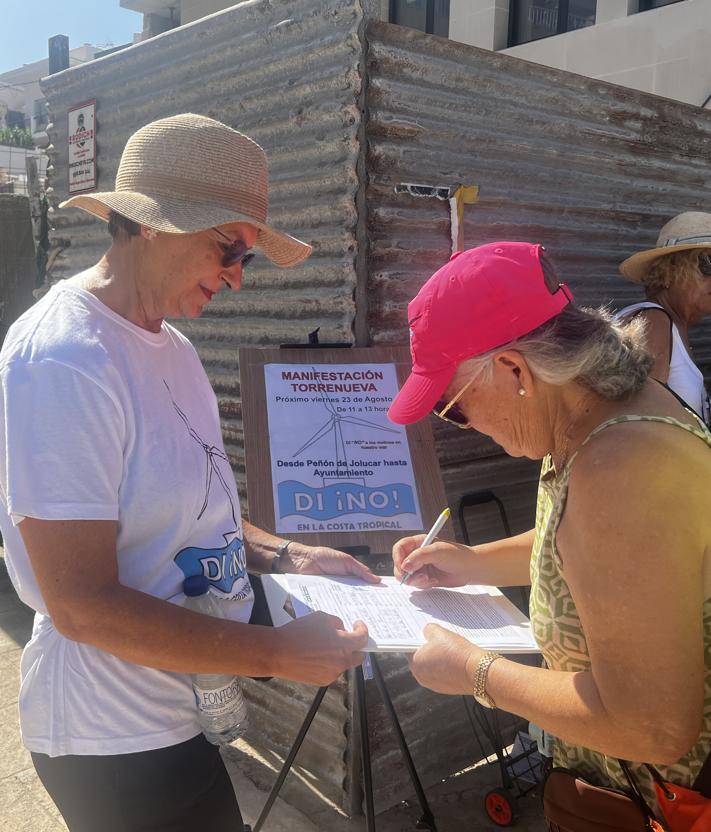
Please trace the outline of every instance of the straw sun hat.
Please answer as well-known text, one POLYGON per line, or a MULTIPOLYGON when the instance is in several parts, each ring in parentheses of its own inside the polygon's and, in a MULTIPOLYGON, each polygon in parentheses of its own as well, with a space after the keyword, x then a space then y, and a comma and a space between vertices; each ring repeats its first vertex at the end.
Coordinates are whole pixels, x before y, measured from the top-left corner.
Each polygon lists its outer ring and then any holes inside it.
POLYGON ((622 274, 628 279, 634 282, 643 282, 644 277, 656 259, 672 253, 695 249, 711 249, 711 214, 702 212, 685 212, 676 216, 664 225, 660 231, 655 248, 637 253, 623 261, 619 267, 622 274))
POLYGON ((112 210, 147 227, 168 233, 191 233, 238 222, 247 222, 259 229, 256 244, 276 266, 286 267, 295 265, 310 255, 312 247, 267 225, 268 195, 267 162, 263 149, 248 137, 214 119, 192 114, 182 114, 149 123, 130 137, 123 152, 116 178, 115 190, 73 196, 58 207, 78 207, 106 221, 112 210))

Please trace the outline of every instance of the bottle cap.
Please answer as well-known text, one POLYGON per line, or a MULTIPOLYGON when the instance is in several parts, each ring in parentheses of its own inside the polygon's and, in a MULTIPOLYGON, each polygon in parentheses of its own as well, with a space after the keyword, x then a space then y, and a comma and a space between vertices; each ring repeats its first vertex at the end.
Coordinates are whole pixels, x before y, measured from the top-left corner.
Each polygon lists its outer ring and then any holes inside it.
POLYGON ((187 577, 184 581, 183 586, 184 594, 189 597, 193 597, 202 595, 208 592, 209 588, 209 582, 206 576, 201 574, 187 577))

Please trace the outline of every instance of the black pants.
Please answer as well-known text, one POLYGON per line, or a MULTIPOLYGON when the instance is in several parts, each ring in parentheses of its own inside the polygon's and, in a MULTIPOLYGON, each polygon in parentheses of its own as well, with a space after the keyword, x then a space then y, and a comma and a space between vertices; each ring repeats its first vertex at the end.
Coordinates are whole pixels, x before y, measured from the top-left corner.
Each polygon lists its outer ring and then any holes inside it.
POLYGON ((82 756, 70 755, 52 758, 43 754, 31 754, 33 762, 40 779, 63 816, 70 832, 242 832, 243 821, 230 779, 218 750, 201 735, 172 747, 131 754, 100 756, 82 756))

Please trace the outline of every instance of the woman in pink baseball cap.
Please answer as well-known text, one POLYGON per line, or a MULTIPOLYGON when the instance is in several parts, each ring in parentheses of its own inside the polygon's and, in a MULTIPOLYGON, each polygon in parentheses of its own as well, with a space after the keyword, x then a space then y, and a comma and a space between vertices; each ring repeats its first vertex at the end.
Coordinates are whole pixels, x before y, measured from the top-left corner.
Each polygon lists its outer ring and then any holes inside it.
POLYGON ((520 714, 554 736, 554 764, 574 769, 599 786, 628 787, 619 759, 635 761, 630 768, 651 805, 657 808, 650 773, 641 763, 655 764, 667 781, 691 788, 711 748, 711 452, 711 434, 701 420, 648 374, 652 361, 643 346, 644 327, 641 322, 616 323, 607 312, 577 307, 539 244, 498 242, 457 254, 426 283, 408 308, 413 370, 388 413, 395 423, 412 423, 431 412, 463 429, 473 428, 495 439, 511 456, 543 459, 535 528, 511 538, 472 547, 440 541, 421 549, 422 535, 400 539, 393 552, 396 577, 408 572, 412 586, 531 585, 531 622, 546 668, 525 666, 491 653, 436 625, 427 627, 427 644, 412 657, 412 671, 422 685, 447 694, 474 694, 481 705, 520 714))

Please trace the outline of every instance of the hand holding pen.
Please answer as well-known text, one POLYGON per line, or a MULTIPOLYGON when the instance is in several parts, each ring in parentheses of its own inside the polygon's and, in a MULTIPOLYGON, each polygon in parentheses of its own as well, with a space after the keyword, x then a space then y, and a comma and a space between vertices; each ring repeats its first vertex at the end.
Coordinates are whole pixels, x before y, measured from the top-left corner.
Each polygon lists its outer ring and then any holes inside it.
MULTIPOLYGON (((450 516, 450 509, 447 507, 442 511, 418 548, 421 549, 430 545, 435 539, 450 516)), ((399 585, 406 584, 412 574, 411 571, 404 571, 399 585)), ((407 560, 411 559, 409 555, 407 560)), ((406 566, 404 561, 403 566, 406 566)), ((416 569, 411 570, 416 572, 416 569)))

